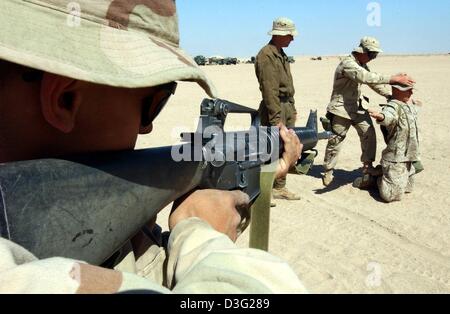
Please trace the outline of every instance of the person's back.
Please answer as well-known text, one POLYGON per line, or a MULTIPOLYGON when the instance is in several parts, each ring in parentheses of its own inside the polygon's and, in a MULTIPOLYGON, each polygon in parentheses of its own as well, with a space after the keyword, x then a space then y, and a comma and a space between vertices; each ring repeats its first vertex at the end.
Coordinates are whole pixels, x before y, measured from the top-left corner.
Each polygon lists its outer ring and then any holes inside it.
POLYGON ((382 173, 378 180, 378 188, 382 199, 387 202, 400 201, 403 197, 405 193, 412 193, 415 185, 415 175, 423 171, 420 161, 419 132, 417 124, 417 104, 420 103, 410 99, 413 94, 414 87, 397 84, 392 86, 393 99, 383 108, 382 112, 378 112, 374 110, 370 110, 370 115, 381 125, 387 146, 382 155, 381 166, 382 173))
POLYGON ((419 160, 419 140, 418 135, 419 133, 417 121, 418 117, 418 112, 416 104, 407 104, 401 101, 393 99, 387 105, 383 111, 385 115, 385 120, 383 123, 387 131, 386 137, 387 143, 387 147, 382 154, 382 159, 391 162, 414 162, 419 160))

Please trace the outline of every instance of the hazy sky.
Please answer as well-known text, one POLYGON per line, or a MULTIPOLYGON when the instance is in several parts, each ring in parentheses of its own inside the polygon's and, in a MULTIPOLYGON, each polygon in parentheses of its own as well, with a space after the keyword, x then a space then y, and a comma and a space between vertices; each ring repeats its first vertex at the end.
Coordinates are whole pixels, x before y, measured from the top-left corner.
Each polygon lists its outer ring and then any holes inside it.
POLYGON ((364 35, 371 35, 379 38, 386 53, 450 53, 450 0, 383 0, 377 1, 357 0, 211 0, 177 0, 178 12, 180 20, 181 46, 192 55, 202 54, 208 56, 215 55, 245 57, 255 55, 269 39, 267 32, 271 29, 273 19, 280 16, 286 16, 294 20, 300 33, 293 44, 287 49, 288 55, 327 55, 348 53, 364 35), (368 9, 370 3, 375 3, 368 9))

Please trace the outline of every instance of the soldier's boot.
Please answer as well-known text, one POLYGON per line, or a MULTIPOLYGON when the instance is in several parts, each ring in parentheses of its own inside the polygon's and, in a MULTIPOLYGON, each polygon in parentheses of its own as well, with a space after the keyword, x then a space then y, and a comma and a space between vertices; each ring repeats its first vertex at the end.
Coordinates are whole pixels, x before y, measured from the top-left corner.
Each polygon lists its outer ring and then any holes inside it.
POLYGON ((326 187, 330 186, 334 179, 333 172, 335 171, 331 170, 329 170, 325 172, 322 177, 323 185, 326 187))
POLYGON ((301 200, 301 197, 291 192, 285 187, 283 188, 279 188, 281 189, 275 188, 273 190, 273 199, 286 200, 292 201, 297 200, 301 200))
POLYGON ((365 163, 364 164, 362 170, 363 175, 367 175, 368 174, 375 177, 378 177, 383 175, 382 170, 382 166, 380 165, 374 168, 372 164, 372 162, 367 162, 365 163))
POLYGON ((353 183, 353 187, 356 188, 363 190, 367 190, 378 187, 377 186, 377 177, 375 177, 369 174, 364 174, 363 177, 360 177, 356 179, 353 183))
POLYGON ((376 168, 371 167, 365 170, 366 171, 365 174, 368 174, 374 177, 381 177, 383 174, 382 166, 380 165, 376 166, 378 167, 374 167, 376 168))
POLYGON ((413 181, 410 179, 406 187, 405 192, 406 194, 410 194, 413 193, 414 189, 414 181, 413 181))

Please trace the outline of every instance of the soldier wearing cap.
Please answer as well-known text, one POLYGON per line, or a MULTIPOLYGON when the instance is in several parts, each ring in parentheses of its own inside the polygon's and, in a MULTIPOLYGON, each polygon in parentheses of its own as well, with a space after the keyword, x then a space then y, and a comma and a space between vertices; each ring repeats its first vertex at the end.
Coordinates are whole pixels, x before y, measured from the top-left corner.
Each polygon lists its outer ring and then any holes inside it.
POLYGON ((400 201, 405 193, 412 193, 414 186, 414 177, 419 170, 416 165, 420 164, 420 159, 419 142, 417 121, 418 107, 422 103, 411 99, 414 88, 413 86, 401 85, 397 84, 392 86, 392 99, 383 109, 381 113, 377 111, 369 109, 370 116, 376 120, 384 129, 385 139, 388 147, 383 151, 381 163, 382 174, 378 179, 378 186, 381 198, 387 202, 400 201))
POLYGON ((388 76, 371 72, 367 64, 378 56, 382 51, 378 40, 371 37, 363 37, 359 46, 355 48, 350 56, 344 58, 338 66, 335 73, 333 90, 330 102, 327 109, 327 116, 331 123, 331 130, 333 134, 328 143, 325 154, 323 182, 324 186, 329 186, 333 180, 333 173, 338 161, 338 157, 344 141, 351 126, 355 127, 360 138, 362 151, 361 161, 363 164, 363 173, 370 173, 374 169, 372 165, 375 160, 376 154, 376 136, 374 127, 369 115, 360 102, 362 84, 366 84, 377 93, 387 98, 391 96, 390 92, 385 86, 385 84, 398 84, 411 85, 414 81, 405 74, 400 74, 392 76, 388 76))
MULTIPOLYGON (((277 19, 273 23, 273 29, 268 34, 272 36, 271 42, 261 49, 256 58, 255 69, 263 99, 259 109, 263 126, 276 126, 282 123, 289 128, 294 127, 297 117, 297 113, 294 100, 295 90, 288 57, 282 48, 287 48, 298 34, 296 27, 293 21, 287 18, 282 17, 277 19)), ((286 188, 286 177, 275 180, 273 195, 274 199, 297 200, 301 198, 290 191, 286 188)))
MULTIPOLYGON (((0 4, 0 123, 0 189, 1 185, 1 164, 15 161, 55 157, 73 154, 134 149, 138 134, 146 134, 152 132, 152 123, 175 91, 176 81, 193 81, 201 85, 210 96, 215 97, 214 87, 191 58, 180 49, 175 0, 121 0, 101 1, 79 0, 76 7, 67 1, 42 0, 38 1, 2 0, 0 4)), ((237 248, 234 243, 241 218, 235 207, 248 204, 248 197, 239 191, 229 192, 208 190, 192 193, 172 214, 169 221, 171 230, 166 261, 164 249, 156 248, 144 234, 130 242, 133 248, 126 258, 130 267, 119 264, 118 270, 107 269, 60 257, 39 260, 25 249, 11 242, 3 223, 7 217, 0 218, 0 293, 113 293, 132 290, 146 290, 167 293, 171 290, 180 293, 239 293, 302 292, 304 288, 290 267, 284 262, 268 253, 237 248)), ((280 131, 288 147, 283 158, 287 166, 295 162, 301 152, 301 143, 285 127, 280 131)), ((286 174, 289 169, 280 162, 279 174, 286 174)), ((67 222, 60 221, 62 229, 67 222)))

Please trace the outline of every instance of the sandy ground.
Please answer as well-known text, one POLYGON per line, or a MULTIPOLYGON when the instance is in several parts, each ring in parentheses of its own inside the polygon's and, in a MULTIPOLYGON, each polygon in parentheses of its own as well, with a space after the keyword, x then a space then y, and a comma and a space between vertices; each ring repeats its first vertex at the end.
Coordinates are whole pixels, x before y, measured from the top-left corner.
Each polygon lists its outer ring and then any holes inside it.
MULTIPOLYGON (((422 100, 424 104, 420 117, 421 137, 421 150, 426 171, 418 176, 416 190, 401 202, 390 204, 381 203, 377 193, 357 190, 352 187, 352 182, 359 175, 360 159, 359 139, 354 129, 348 136, 339 164, 335 183, 329 188, 324 189, 320 178, 325 142, 320 143, 317 164, 308 176, 289 176, 288 187, 303 196, 302 201, 292 202, 279 201, 271 216, 270 252, 288 261, 308 289, 314 293, 450 293, 450 164, 449 159, 450 108, 447 104, 450 97, 450 55, 440 56, 388 56, 377 59, 370 65, 373 71, 389 74, 407 72, 417 80, 419 89, 415 98, 422 100)), ((317 62, 302 56, 292 67, 295 82, 297 107, 300 114, 298 126, 304 125, 310 109, 318 109, 320 116, 324 114, 331 91, 333 73, 339 61, 335 56, 317 62)), ((154 133, 139 139, 139 147, 163 146, 177 142, 178 127, 194 130, 198 118, 200 101, 206 96, 195 84, 182 83, 174 97, 155 125, 154 133)), ((257 108, 260 101, 260 95, 252 64, 233 66, 213 66, 203 68, 217 86, 220 97, 252 107, 257 108)), ((367 88, 363 93, 371 98, 371 106, 376 107, 384 100, 367 88)), ((381 134, 377 127, 378 139, 378 160, 384 145, 381 134)), ((238 241, 239 246, 248 247, 248 234, 244 234, 238 241)), ((168 211, 164 210, 159 219, 162 226, 166 225, 168 211)), ((241 120, 233 120, 230 126, 245 127, 241 120)))

